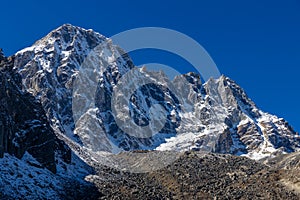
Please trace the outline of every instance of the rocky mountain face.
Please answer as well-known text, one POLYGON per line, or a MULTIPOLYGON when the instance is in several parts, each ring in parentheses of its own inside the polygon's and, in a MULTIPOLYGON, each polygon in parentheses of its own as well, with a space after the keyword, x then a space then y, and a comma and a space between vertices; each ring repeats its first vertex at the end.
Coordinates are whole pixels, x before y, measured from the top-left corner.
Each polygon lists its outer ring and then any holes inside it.
MULTIPOLYGON (((203 125, 213 127, 207 131, 213 130, 214 134, 218 135, 215 145, 213 148, 213 152, 224 153, 228 153, 236 155, 245 155, 252 158, 257 159, 273 154, 285 152, 288 153, 299 149, 299 136, 284 119, 282 119, 259 110, 253 102, 249 99, 244 91, 233 81, 226 77, 222 76, 217 80, 210 79, 207 83, 203 84, 202 89, 204 94, 201 100, 195 103, 194 115, 199 119, 203 125)), ((201 146, 209 134, 205 134, 194 140, 195 144, 192 148, 201 148, 201 146)))
POLYGON ((21 90, 22 86, 21 77, 13 71, 15 56, 7 58, 3 57, 0 60, 0 155, 0 199, 13 199, 18 198, 22 199, 37 198, 44 199, 42 198, 50 197, 54 199, 61 198, 65 199, 69 195, 75 194, 79 197, 83 195, 85 191, 92 191, 96 196, 97 192, 93 186, 84 181, 82 177, 91 173, 90 167, 83 163, 76 155, 72 155, 71 150, 63 141, 58 139, 49 123, 45 112, 40 102, 33 96, 29 93, 21 90), (76 191, 79 187, 84 188, 80 191, 76 191), (77 166, 72 168, 75 162, 77 166), (71 189, 69 183, 73 184, 71 189))
MULTIPOLYGON (((22 158, 25 152, 27 151, 45 167, 54 173, 56 172, 55 155, 55 151, 59 143, 47 120, 45 113, 41 105, 31 94, 20 91, 21 85, 21 79, 18 74, 14 74, 12 70, 14 61, 14 57, 9 57, 11 58, 1 60, 1 64, 0 71, 1 69, 0 79, 1 83, 0 94, 1 107, 0 108, 0 128, 0 157, 4 157, 4 153, 8 153, 14 155, 18 158, 22 158)), ((69 152, 66 147, 62 152, 69 152)))
MULTIPOLYGON (((94 151, 105 151, 109 152, 127 150, 146 149, 169 150, 202 150, 239 155, 243 154, 255 158, 260 158, 278 152, 292 152, 299 149, 299 136, 284 119, 265 113, 258 109, 245 93, 235 82, 224 76, 216 80, 212 79, 202 84, 199 76, 193 73, 179 76, 172 80, 168 80, 167 76, 159 72, 149 72, 145 69, 136 69, 128 56, 108 39, 92 30, 87 30, 69 25, 65 25, 53 31, 44 38, 38 41, 32 46, 17 53, 14 64, 14 72, 20 74, 22 81, 22 90, 30 93, 41 101, 51 126, 58 132, 85 146, 94 151), (147 138, 136 137, 120 128, 112 111, 111 99, 118 84, 131 85, 138 90, 130 96, 129 107, 130 116, 137 125, 144 126, 149 124, 151 106, 158 104, 164 108, 167 118, 159 133, 147 138), (91 88, 95 90, 94 107, 86 106, 88 96, 85 92, 86 88, 91 88), (78 120, 82 115, 96 122, 97 128, 85 126, 81 126, 78 120), (141 85, 140 75, 159 81, 141 85), (76 87, 76 79, 85 81, 84 88, 76 87), (137 71, 127 80, 123 80, 124 75, 133 70, 137 71), (89 76, 90 69, 97 69, 97 78, 89 76), (80 109, 79 116, 74 112, 74 105, 80 109)), ((129 122, 130 120, 124 118, 119 120, 129 122)), ((121 90, 130 90, 125 86, 121 90)))
MULTIPOLYGON (((113 44, 111 40, 93 31, 66 24, 56 29, 30 47, 24 49, 9 58, 0 57, 0 158, 0 163, 4 170, 0 177, 0 189, 6 191, 2 195, 6 198, 9 190, 15 191, 10 198, 23 198, 38 191, 42 193, 41 197, 67 198, 67 194, 60 191, 66 190, 74 197, 81 198, 87 190, 92 193, 88 198, 112 198, 116 197, 137 198, 167 198, 171 199, 202 198, 243 198, 247 199, 264 198, 279 198, 298 199, 297 193, 279 180, 286 178, 287 171, 274 165, 269 165, 269 159, 298 151, 300 147, 300 137, 284 119, 261 111, 251 100, 237 83, 225 76, 202 82, 199 74, 191 73, 180 75, 171 80, 162 72, 147 71, 147 67, 136 68, 128 55, 119 47, 113 44), (123 151, 137 151, 139 156, 131 162, 139 162, 135 167, 144 167, 142 160, 152 159, 151 154, 143 157, 145 152, 136 150, 149 150, 163 159, 171 156, 166 152, 176 152, 179 156, 173 162, 161 167, 158 171, 136 174, 124 172, 120 168, 113 169, 112 165, 102 166, 104 161, 133 159, 131 154, 123 151), (23 169, 30 169, 31 173, 24 172, 18 184, 13 184, 15 173, 9 174, 9 167, 19 171, 23 169), (33 179, 32 185, 18 193, 18 187, 33 179), (243 156, 259 160, 261 163, 242 157, 203 153, 208 152, 243 156), (255 180, 261 176, 267 177, 255 187, 255 180), (258 189, 265 184, 270 190, 264 192, 258 189), (152 111, 155 106, 162 109, 152 111), (40 174, 50 176, 49 180, 40 174), (45 189, 52 184, 49 191, 45 189), (233 189, 242 187, 242 190, 233 189), (145 130, 152 134, 144 133, 145 130), (185 151, 189 153, 178 153, 185 151)), ((283 165, 290 165, 292 158, 289 158, 283 165)))

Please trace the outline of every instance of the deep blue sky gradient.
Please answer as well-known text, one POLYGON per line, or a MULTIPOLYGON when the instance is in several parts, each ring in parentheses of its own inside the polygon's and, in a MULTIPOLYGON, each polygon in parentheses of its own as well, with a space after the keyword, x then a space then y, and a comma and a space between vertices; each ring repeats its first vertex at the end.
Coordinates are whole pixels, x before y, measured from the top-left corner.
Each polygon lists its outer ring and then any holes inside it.
MULTIPOLYGON (((1 1, 0 22, 0 45, 4 50, 6 55, 10 55, 23 48, 30 45, 55 28, 65 23, 69 23, 86 28, 91 28, 108 37, 125 30, 140 27, 150 26, 170 28, 184 33, 198 41, 209 53, 222 73, 234 80, 244 88, 252 100, 263 110, 287 119, 296 130, 300 132, 300 122, 299 118, 300 110, 300 85, 299 81, 300 69, 300 0, 265 0, 243 1, 187 0, 183 1, 171 0, 155 0, 147 1, 123 0, 105 1, 93 0, 81 1, 77 0, 69 1, 60 1, 56 0, 46 1, 12 1, 1 1)), ((136 64, 155 62, 166 64, 174 67, 181 72, 187 72, 193 70, 187 62, 170 53, 154 50, 136 51, 131 54, 136 64)))

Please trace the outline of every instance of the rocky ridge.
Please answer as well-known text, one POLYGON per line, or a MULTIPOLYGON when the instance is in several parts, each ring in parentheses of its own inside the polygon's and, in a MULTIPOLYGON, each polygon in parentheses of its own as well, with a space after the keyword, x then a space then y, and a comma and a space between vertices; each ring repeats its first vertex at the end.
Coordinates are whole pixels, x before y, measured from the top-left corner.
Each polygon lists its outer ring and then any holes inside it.
MULTIPOLYGON (((235 82, 224 76, 217 79, 210 79, 205 83, 201 83, 200 76, 194 73, 179 76, 172 80, 168 80, 167 76, 160 72, 149 72, 145 69, 136 69, 127 54, 105 37, 91 30, 87 30, 67 24, 53 31, 44 38, 36 42, 33 46, 20 51, 16 55, 14 66, 15 73, 20 74, 22 81, 22 90, 30 93, 41 101, 51 126, 58 132, 94 151, 100 151, 117 152, 125 150, 150 149, 163 150, 188 150, 193 149, 247 156, 259 159, 272 154, 293 152, 299 149, 299 136, 285 120, 261 111, 247 96, 245 92, 235 82), (166 111, 167 120, 162 129, 152 137, 142 138, 135 137, 123 131, 116 122, 116 117, 113 113, 111 102, 114 90, 116 90, 117 84, 132 85, 138 89, 131 95, 129 103, 130 114, 135 124, 142 126, 148 125, 151 120, 149 111, 153 105, 158 104, 166 111), (86 104, 89 94, 84 93, 86 88, 93 88, 95 92, 95 107, 91 109, 85 106, 80 110, 80 116, 73 112, 75 103, 76 108, 86 104), (159 81, 139 87, 140 75, 159 81), (97 126, 82 125, 77 120, 83 115, 97 126), (74 88, 75 80, 82 78, 86 83, 83 88, 74 88), (126 84, 122 77, 133 70, 137 71, 126 84), (91 81, 92 77, 87 75, 90 69, 98 70, 96 79, 91 81)), ((125 86, 122 90, 128 90, 125 86)))

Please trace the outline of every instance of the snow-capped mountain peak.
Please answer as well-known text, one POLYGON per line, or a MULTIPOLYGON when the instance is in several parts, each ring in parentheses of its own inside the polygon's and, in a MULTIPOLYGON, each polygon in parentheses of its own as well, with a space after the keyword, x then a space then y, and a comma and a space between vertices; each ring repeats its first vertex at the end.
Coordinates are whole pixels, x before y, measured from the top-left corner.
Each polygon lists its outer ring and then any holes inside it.
MULTIPOLYGON (((14 69, 22 76, 23 89, 40 99, 53 128, 64 135, 94 151, 113 151, 142 149, 173 150, 183 150, 194 149, 236 154, 259 158, 269 155, 275 152, 289 152, 299 150, 299 137, 285 121, 262 111, 251 101, 241 87, 224 75, 217 79, 210 79, 205 83, 201 83, 200 76, 194 73, 178 76, 172 81, 165 76, 150 72, 144 68, 139 72, 153 78, 159 76, 165 81, 142 85, 130 98, 128 109, 133 120, 137 125, 144 126, 151 122, 149 110, 153 105, 158 104, 163 107, 167 114, 165 124, 159 133, 147 138, 138 138, 120 128, 117 123, 112 108, 111 102, 116 85, 121 84, 126 85, 122 77, 134 68, 132 61, 119 47, 113 45, 111 41, 100 34, 93 31, 66 24, 53 31, 30 47, 20 51, 16 55, 14 69), (97 79, 91 81, 88 75, 89 71, 83 67, 85 63, 99 69, 97 79), (84 93, 86 87, 96 91, 93 107, 86 103, 89 94, 84 93), (96 129, 89 127, 78 119, 91 120, 96 125, 96 129), (79 77, 83 77, 85 84, 80 88, 74 86, 79 77), (76 108, 80 108, 79 114, 74 112, 74 103, 76 108), (74 99, 74 95, 80 97, 80 99, 74 99), (91 57, 91 52, 97 52, 91 57)), ((132 80, 138 80, 137 76, 132 80)))
MULTIPOLYGON (((96 193, 99 188, 104 191, 108 182, 113 186, 125 183, 134 189, 120 171, 132 169, 135 173, 165 167, 175 161, 179 151, 203 151, 246 156, 257 160, 300 150, 300 137, 285 120, 260 110, 237 83, 225 76, 202 82, 199 74, 192 72, 177 76, 172 81, 161 71, 148 71, 146 66, 142 68, 135 67, 129 56, 109 39, 96 32, 67 24, 54 30, 31 46, 20 51, 8 58, 0 56, 0 163, 2 172, 0 178, 0 198, 11 199, 37 198, 58 199, 68 198, 72 195, 79 199, 86 198, 87 193, 98 197, 104 195, 96 193), (97 188, 85 181, 90 181, 96 184, 97 188), (120 151, 143 150, 124 153, 120 151)), ((208 164, 202 160, 207 160, 215 167, 215 159, 227 163, 228 171, 232 166, 230 160, 239 160, 249 166, 249 159, 196 152, 182 153, 178 163, 188 164, 183 168, 188 171, 196 165, 195 171, 203 173, 198 168, 208 164)), ((287 160, 282 158, 291 165, 296 160, 287 160)), ((232 173, 228 174, 228 180, 236 175, 232 173)), ((238 163, 234 168, 244 167, 238 163)), ((257 166, 261 171, 261 164, 257 166)))

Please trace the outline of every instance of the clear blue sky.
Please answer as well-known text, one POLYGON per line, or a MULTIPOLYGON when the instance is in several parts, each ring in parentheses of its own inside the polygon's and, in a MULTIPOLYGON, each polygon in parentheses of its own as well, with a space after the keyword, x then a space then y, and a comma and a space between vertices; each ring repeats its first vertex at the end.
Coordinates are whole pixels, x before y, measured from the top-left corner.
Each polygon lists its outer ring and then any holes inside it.
MULTIPOLYGON (((32 43, 63 23, 69 23, 86 28, 91 28, 108 37, 125 30, 138 27, 151 26, 165 27, 185 33, 198 41, 210 54, 216 63, 220 71, 240 84, 261 109, 287 119, 296 130, 300 132, 300 85, 299 81, 300 69, 300 0, 266 0, 242 1, 188 0, 182 1, 178 0, 155 0, 147 1, 111 0, 101 1, 97 0, 49 1, 1 1, 0 22, 0 45, 4 50, 6 55, 10 55, 32 43)), ((136 51, 132 56, 136 64, 155 62, 163 63, 175 67, 182 72, 193 70, 185 61, 170 53, 149 50, 142 52, 136 51)))

